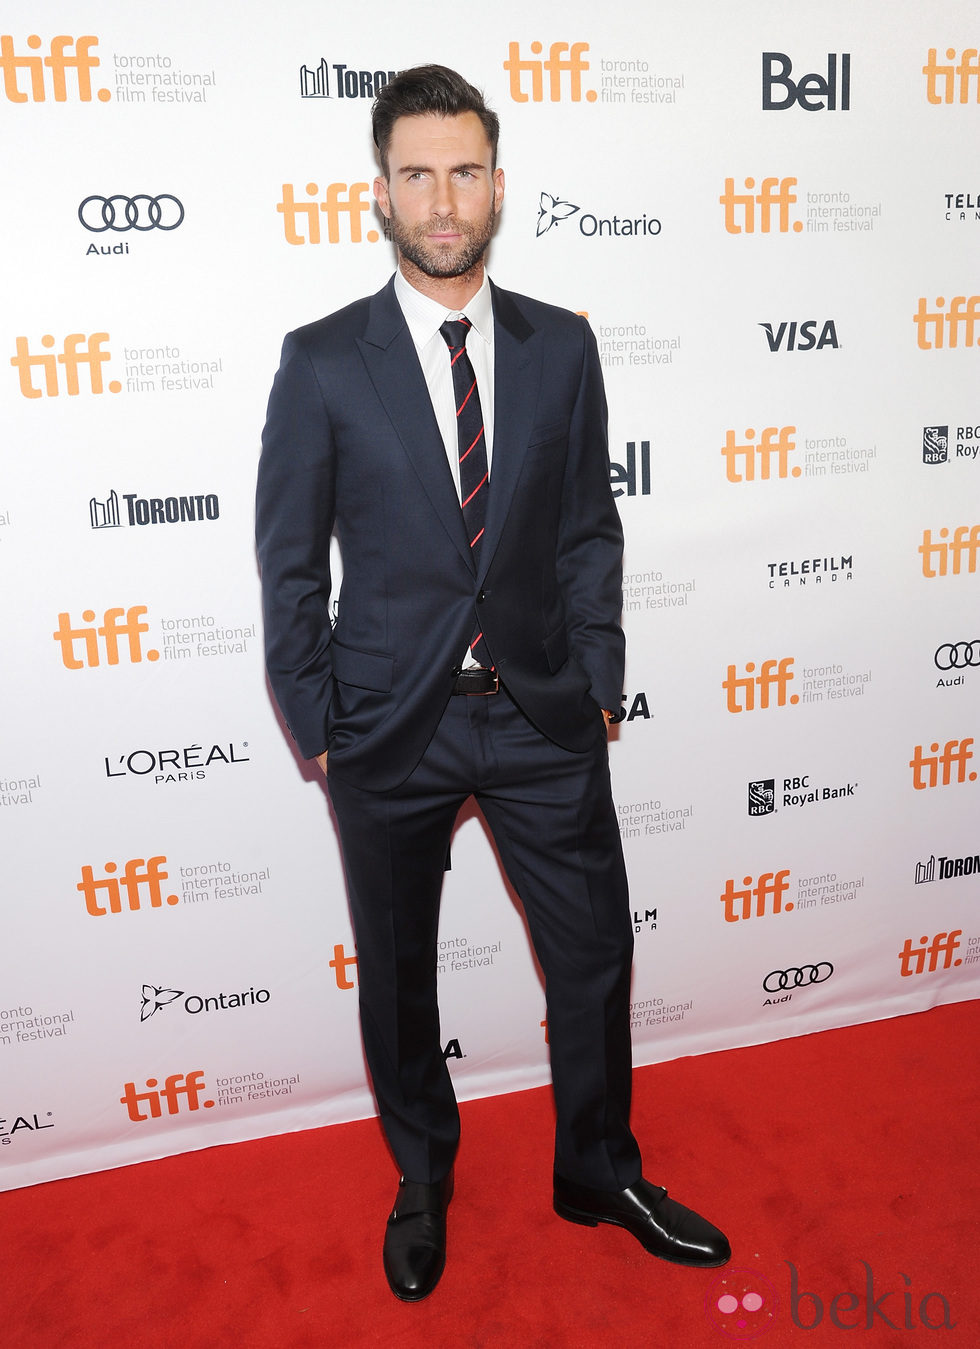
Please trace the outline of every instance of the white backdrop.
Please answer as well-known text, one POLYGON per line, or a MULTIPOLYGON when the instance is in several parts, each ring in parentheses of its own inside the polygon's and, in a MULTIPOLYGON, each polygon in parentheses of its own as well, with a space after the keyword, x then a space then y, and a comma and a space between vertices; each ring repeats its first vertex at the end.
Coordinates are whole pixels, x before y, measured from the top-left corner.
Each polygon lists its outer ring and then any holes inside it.
MULTIPOLYGON (((977 829, 980 269, 976 153, 980 100, 975 7, 964 0, 875 6, 630 6, 569 0, 556 20, 508 0, 428 40, 426 14, 378 7, 345 11, 301 1, 139 6, 16 2, 7 7, 0 63, 6 201, 0 328, 4 430, 0 517, 4 650, 0 801, 5 879, 0 977, 0 1184, 11 1187, 199 1147, 371 1114, 357 1025, 356 961, 333 825, 318 772, 294 757, 264 683, 251 508, 259 435, 283 332, 382 286, 394 264, 371 200, 370 94, 388 72, 433 59, 461 68, 500 112, 507 198, 490 270, 502 285, 587 313, 600 342, 610 406, 612 476, 626 532, 628 676, 611 759, 633 889, 635 1061, 646 1063, 908 1012, 978 992, 977 829)), ((441 924, 443 1040, 461 1098, 547 1081, 545 1004, 520 916, 495 865, 479 815, 467 812, 458 827, 441 924)))

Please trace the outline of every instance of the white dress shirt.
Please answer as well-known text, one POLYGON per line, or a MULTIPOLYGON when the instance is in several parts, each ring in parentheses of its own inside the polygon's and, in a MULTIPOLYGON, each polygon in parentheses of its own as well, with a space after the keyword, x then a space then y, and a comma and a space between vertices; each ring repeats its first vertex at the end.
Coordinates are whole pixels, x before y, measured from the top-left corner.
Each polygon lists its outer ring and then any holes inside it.
POLYGON ((471 325, 465 346, 476 377, 484 423, 488 471, 492 462, 493 412, 494 323, 489 281, 485 273, 482 287, 468 302, 464 311, 449 311, 441 304, 417 291, 397 270, 394 281, 395 292, 417 351, 457 492, 460 496, 456 409, 449 349, 439 330, 446 320, 457 320, 465 314, 471 325))

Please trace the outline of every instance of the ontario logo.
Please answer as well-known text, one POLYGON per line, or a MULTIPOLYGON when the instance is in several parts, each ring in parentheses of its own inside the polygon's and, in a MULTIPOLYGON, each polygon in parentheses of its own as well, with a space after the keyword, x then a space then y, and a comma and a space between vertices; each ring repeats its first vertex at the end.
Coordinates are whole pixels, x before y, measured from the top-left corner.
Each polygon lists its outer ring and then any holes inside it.
POLYGON ((185 995, 184 991, 148 984, 142 985, 140 1021, 145 1022, 161 1010, 184 998, 183 1008, 186 1013, 194 1015, 204 1012, 231 1010, 248 1006, 262 1005, 270 1001, 270 990, 251 987, 244 991, 203 996, 196 994, 185 995))
POLYGON ((577 217, 576 222, 579 234, 587 238, 606 237, 658 237, 663 229, 661 219, 646 214, 601 216, 583 210, 579 205, 546 191, 541 191, 539 202, 536 237, 540 238, 565 222, 577 217))

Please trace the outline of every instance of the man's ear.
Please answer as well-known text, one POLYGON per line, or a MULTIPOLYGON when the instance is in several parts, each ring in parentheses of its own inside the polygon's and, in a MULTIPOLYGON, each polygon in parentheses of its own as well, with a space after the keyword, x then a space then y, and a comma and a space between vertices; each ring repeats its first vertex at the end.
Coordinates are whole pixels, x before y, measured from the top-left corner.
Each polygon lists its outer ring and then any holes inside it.
POLYGON ((379 176, 374 179, 373 186, 374 195, 386 219, 390 219, 391 214, 390 199, 387 179, 379 176))

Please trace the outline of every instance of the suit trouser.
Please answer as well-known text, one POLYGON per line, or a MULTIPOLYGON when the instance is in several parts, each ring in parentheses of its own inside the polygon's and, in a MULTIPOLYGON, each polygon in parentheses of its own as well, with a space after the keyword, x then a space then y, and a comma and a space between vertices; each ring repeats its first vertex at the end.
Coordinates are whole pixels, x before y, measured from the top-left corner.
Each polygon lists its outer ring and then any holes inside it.
POLYGON ((640 1155, 628 1123, 631 1082, 629 999, 633 936, 620 835, 610 789, 606 732, 597 707, 595 746, 583 753, 567 752, 537 732, 503 690, 492 696, 453 696, 422 760, 404 784, 387 793, 367 792, 328 772, 328 785, 340 833, 357 949, 362 1036, 382 1123, 398 1164, 410 1181, 438 1182, 452 1165, 459 1137, 459 1116, 450 1075, 441 1049, 437 989, 438 912, 445 864, 457 811, 472 793, 480 805, 511 883, 522 901, 546 988, 551 1067, 556 1107, 555 1169, 569 1180, 601 1189, 623 1189, 641 1177, 640 1155))

